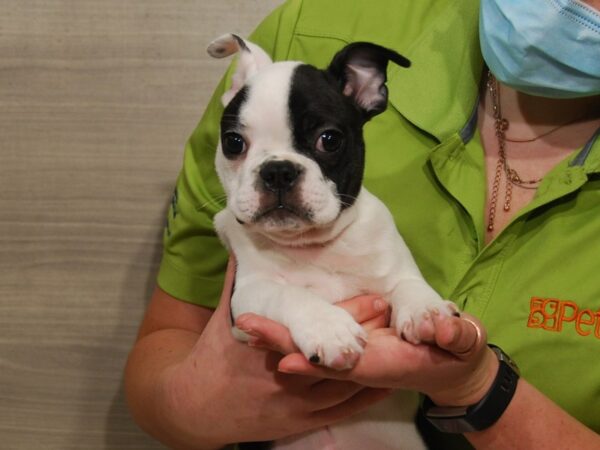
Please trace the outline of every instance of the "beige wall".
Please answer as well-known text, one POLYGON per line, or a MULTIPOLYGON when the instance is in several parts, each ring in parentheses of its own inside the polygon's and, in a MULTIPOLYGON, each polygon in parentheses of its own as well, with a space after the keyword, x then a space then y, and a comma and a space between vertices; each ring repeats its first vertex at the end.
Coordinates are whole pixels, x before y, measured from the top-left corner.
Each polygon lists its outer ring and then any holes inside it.
POLYGON ((152 287, 161 251, 160 239, 165 212, 182 157, 184 143, 197 122, 211 92, 227 63, 208 59, 203 48, 213 38, 230 30, 246 35, 266 12, 281 0, 0 0, 0 449, 140 449, 161 448, 139 432, 127 414, 123 401, 122 369, 152 287))

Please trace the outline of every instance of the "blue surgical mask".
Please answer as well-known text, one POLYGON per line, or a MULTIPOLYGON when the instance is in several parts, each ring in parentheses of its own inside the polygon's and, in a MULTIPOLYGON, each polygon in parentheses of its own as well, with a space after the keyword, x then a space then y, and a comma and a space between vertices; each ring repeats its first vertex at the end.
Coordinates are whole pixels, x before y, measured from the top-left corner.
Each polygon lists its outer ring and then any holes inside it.
POLYGON ((576 0, 482 0, 480 15, 480 40, 483 57, 489 68, 499 81, 519 91, 538 96, 556 98, 573 98, 600 94, 600 12, 576 0))

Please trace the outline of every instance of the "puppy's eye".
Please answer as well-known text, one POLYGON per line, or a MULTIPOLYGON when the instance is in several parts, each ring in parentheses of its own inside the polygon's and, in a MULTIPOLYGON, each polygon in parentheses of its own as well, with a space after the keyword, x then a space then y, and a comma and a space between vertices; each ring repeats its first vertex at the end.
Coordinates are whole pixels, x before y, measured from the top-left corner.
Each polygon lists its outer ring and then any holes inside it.
POLYGON ((246 151, 247 145, 243 137, 239 134, 235 132, 225 132, 222 137, 222 142, 223 152, 227 155, 233 156, 242 154, 246 151))
POLYGON ((331 153, 335 152, 340 149, 343 143, 343 134, 336 130, 326 130, 320 134, 318 138, 315 146, 317 150, 322 152, 331 153))

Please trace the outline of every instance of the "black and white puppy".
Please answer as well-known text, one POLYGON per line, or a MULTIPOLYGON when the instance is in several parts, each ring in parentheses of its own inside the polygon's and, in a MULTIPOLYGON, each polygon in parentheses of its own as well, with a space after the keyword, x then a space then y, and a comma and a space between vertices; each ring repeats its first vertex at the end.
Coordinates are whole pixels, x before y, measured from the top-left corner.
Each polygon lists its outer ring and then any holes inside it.
MULTIPOLYGON (((430 314, 435 310, 444 315, 452 315, 456 310, 453 304, 442 299, 424 280, 384 204, 362 187, 365 155, 362 127, 369 119, 385 110, 387 104, 386 71, 389 60, 405 68, 410 65, 408 60, 394 51, 369 43, 352 43, 337 53, 325 71, 297 61, 273 62, 261 48, 230 33, 210 43, 208 53, 218 58, 240 52, 231 88, 222 97, 225 108, 221 123, 221 140, 216 157, 216 168, 227 196, 227 207, 215 216, 215 225, 219 236, 237 257, 236 287, 230 303, 234 317, 249 312, 265 316, 286 326, 297 346, 310 361, 338 369, 350 368, 357 362, 367 338, 363 329, 349 314, 334 303, 365 293, 378 294, 392 305, 391 325, 408 341, 418 344, 420 325, 433 326, 430 314)), ((234 328, 237 338, 244 339, 245 334, 234 328)))

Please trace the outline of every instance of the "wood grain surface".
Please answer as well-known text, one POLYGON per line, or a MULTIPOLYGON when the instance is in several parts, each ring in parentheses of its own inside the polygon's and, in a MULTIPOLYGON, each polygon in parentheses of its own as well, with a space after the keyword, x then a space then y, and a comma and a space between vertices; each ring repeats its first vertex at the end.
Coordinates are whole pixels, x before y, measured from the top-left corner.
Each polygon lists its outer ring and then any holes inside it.
POLYGON ((246 35, 279 0, 0 0, 0 449, 144 449, 163 448, 139 431, 128 415, 123 398, 122 369, 153 286, 161 251, 161 238, 166 208, 182 161, 183 148, 227 62, 208 59, 204 49, 211 39, 230 30, 246 35))

